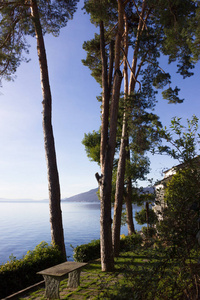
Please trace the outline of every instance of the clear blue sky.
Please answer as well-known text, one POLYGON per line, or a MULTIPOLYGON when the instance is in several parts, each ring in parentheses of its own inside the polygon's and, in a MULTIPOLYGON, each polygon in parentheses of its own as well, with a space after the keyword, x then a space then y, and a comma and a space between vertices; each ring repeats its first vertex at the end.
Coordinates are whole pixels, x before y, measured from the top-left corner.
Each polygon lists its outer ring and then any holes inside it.
MULTIPOLYGON (((91 76, 88 68, 82 65, 81 59, 85 58, 86 54, 82 47, 84 41, 92 38, 97 30, 89 21, 89 16, 81 12, 82 0, 73 20, 68 23, 67 27, 61 30, 60 36, 56 38, 50 35, 45 37, 46 46, 53 102, 53 123, 62 198, 68 197, 98 187, 94 174, 100 171, 96 163, 88 161, 84 147, 81 143, 85 133, 100 128, 100 105, 96 99, 101 91, 99 86, 91 76)), ((42 116, 42 100, 39 71, 35 40, 30 39, 31 47, 29 56, 32 60, 28 63, 22 63, 17 72, 15 82, 4 82, 0 92, 0 194, 0 198, 17 199, 48 199, 48 188, 45 155, 43 143, 42 116)), ((200 118, 199 104, 200 92, 200 64, 196 65, 195 73, 193 77, 184 80, 174 72, 174 66, 169 66, 163 61, 162 69, 173 71, 173 83, 181 88, 181 97, 185 99, 185 103, 178 105, 168 105, 159 95, 156 111, 165 125, 169 125, 170 121, 173 116, 188 118, 195 114, 200 118)), ((160 179, 162 169, 170 167, 176 163, 165 156, 153 156, 149 178, 160 179)))

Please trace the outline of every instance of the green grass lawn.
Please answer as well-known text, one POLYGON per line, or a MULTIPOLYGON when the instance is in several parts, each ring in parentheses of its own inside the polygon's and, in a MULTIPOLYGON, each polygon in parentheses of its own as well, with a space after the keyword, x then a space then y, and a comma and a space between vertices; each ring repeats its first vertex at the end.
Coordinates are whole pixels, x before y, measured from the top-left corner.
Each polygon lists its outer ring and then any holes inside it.
MULTIPOLYGON (((166 255, 167 251, 162 251, 155 249, 147 248, 140 248, 134 252, 127 252, 121 253, 119 257, 115 259, 115 271, 110 273, 101 272, 101 265, 100 260, 97 260, 85 267, 81 273, 81 279, 80 286, 76 289, 67 288, 67 279, 61 282, 60 287, 60 299, 111 299, 116 300, 121 299, 128 300, 130 299, 147 300, 184 299, 199 299, 194 295, 197 295, 199 287, 199 279, 194 270, 194 265, 197 269, 199 274, 199 266, 196 262, 198 257, 194 257, 191 265, 191 261, 184 266, 174 260, 170 260, 168 256, 166 255)), ((44 294, 44 288, 28 294, 18 299, 45 299, 44 294)))

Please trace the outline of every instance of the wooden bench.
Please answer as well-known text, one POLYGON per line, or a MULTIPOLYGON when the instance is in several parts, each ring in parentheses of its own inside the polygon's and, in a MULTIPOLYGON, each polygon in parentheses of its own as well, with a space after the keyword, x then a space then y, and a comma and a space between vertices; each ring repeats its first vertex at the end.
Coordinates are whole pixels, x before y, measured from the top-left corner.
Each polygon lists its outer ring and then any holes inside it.
POLYGON ((66 277, 69 273, 68 280, 68 287, 71 288, 77 288, 80 284, 80 276, 81 268, 87 265, 87 263, 71 262, 68 262, 68 261, 52 267, 41 271, 36 274, 38 274, 43 275, 45 282, 45 296, 49 299, 60 299, 59 294, 59 287, 60 281, 61 281, 66 278, 66 277))

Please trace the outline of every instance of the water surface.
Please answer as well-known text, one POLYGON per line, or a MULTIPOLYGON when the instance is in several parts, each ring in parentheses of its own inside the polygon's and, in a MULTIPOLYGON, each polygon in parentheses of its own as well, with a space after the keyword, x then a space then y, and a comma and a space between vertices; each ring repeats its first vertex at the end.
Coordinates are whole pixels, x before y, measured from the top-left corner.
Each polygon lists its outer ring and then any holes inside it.
MULTIPOLYGON (((26 254, 28 250, 32 250, 42 241, 51 242, 51 238, 49 218, 49 206, 48 202, 19 202, 7 201, 5 202, 0 202, 0 264, 4 263, 9 260, 9 257, 12 253, 17 259, 21 258, 26 254)), ((94 239, 99 239, 100 225, 100 203, 92 203, 78 202, 74 203, 70 202, 62 202, 63 224, 67 255, 69 256, 69 260, 73 260, 73 251, 71 246, 75 247, 79 245, 87 243, 94 239)), ((120 232, 126 234, 127 234, 127 229, 125 225, 120 232)), ((136 225, 136 229, 140 229, 140 226, 136 225)))

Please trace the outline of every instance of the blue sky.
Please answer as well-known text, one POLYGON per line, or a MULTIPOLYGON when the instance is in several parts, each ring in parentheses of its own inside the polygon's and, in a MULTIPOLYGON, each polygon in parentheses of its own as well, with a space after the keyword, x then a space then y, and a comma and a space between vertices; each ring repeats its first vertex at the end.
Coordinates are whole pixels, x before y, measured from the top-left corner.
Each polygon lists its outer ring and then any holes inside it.
MULTIPOLYGON (((56 38, 50 35, 45 36, 46 47, 53 102, 53 123, 62 198, 68 197, 98 187, 94 174, 100 171, 96 163, 88 161, 84 147, 81 143, 85 133, 100 128, 100 105, 96 99, 101 91, 99 86, 91 76, 88 68, 82 65, 81 59, 85 58, 86 54, 82 47, 84 41, 92 38, 97 30, 89 21, 89 16, 81 12, 82 0, 73 20, 68 23, 67 27, 61 30, 60 36, 56 38)), ((29 56, 32 60, 28 63, 22 63, 16 74, 16 79, 12 82, 3 82, 3 87, 0 91, 0 180, 0 198, 17 199, 48 199, 48 188, 42 126, 42 98, 38 62, 36 50, 36 43, 35 39, 30 39, 31 47, 29 56)), ((183 117, 183 119, 190 118, 194 114, 200 118, 199 102, 200 88, 200 64, 197 64, 194 76, 184 80, 175 72, 175 66, 168 66, 164 60, 161 65, 166 71, 171 70, 173 83, 181 88, 181 97, 185 99, 184 103, 179 105, 168 105, 159 95, 156 111, 159 115, 164 125, 169 125, 170 121, 173 116, 183 117)), ((150 178, 160 179, 162 170, 171 166, 176 163, 168 157, 155 155, 152 159, 150 178)))

